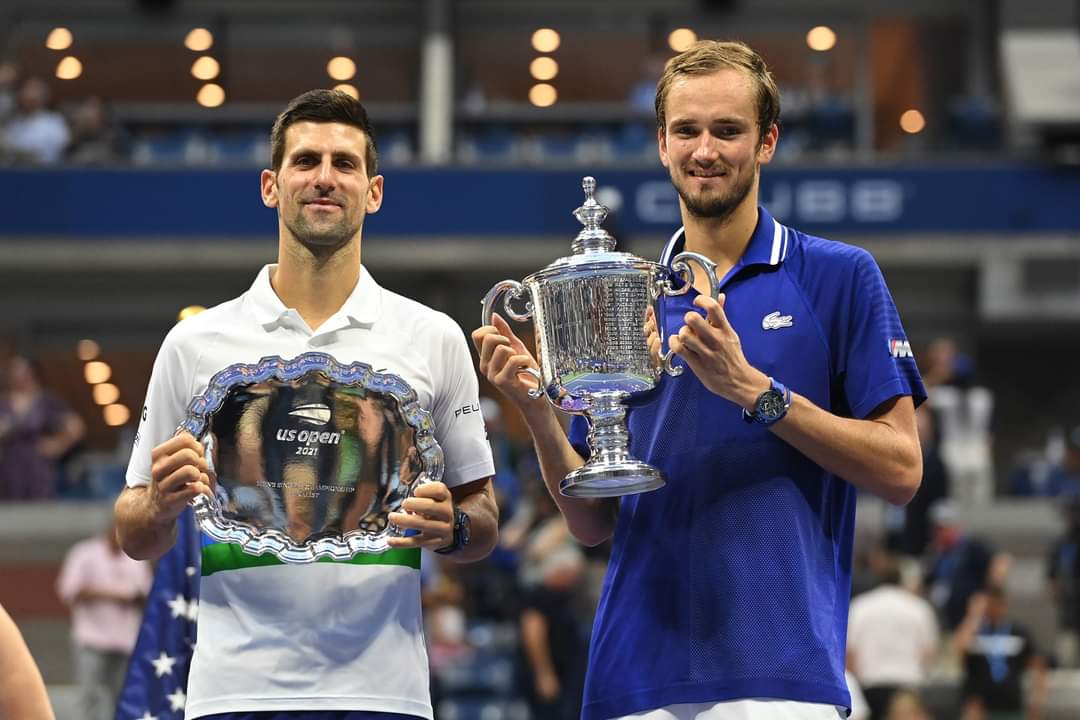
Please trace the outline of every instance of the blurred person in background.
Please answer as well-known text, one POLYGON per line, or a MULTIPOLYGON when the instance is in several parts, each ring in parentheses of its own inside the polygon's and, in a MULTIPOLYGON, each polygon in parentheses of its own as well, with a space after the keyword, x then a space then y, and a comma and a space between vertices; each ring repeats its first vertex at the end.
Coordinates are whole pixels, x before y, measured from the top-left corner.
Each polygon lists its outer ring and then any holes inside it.
POLYGON ((51 498, 55 496, 59 483, 59 461, 80 442, 85 433, 85 424, 58 395, 42 387, 38 365, 28 357, 17 355, 7 364, 7 388, 0 390, 0 499, 14 500, 51 498))
POLYGON ((388 538, 390 552, 366 556, 369 562, 272 563, 253 569, 235 546, 221 545, 216 569, 201 578, 196 644, 190 667, 185 709, 187 719, 245 720, 255 714, 272 713, 275 720, 395 720, 431 717, 428 662, 422 631, 420 565, 421 549, 435 550, 451 561, 467 563, 487 557, 497 540, 498 509, 493 500, 493 462, 479 410, 478 383, 460 327, 447 316, 379 286, 361 261, 363 223, 382 206, 384 178, 379 174, 375 140, 366 109, 345 92, 314 89, 293 99, 271 129, 271 166, 259 175, 263 203, 278 216, 278 263, 264 266, 247 293, 177 323, 165 338, 154 365, 125 487, 114 506, 121 545, 130 556, 145 559, 160 558, 175 542, 178 518, 197 494, 214 495, 204 446, 188 433, 176 433, 193 393, 204 390, 215 372, 238 363, 252 363, 271 353, 294 358, 315 348, 344 364, 359 360, 398 376, 417 396, 421 408, 430 412, 444 457, 443 480, 420 484, 388 520, 413 535, 388 538))
POLYGON ((54 164, 60 161, 70 140, 70 131, 63 115, 50 108, 51 91, 47 83, 39 77, 27 77, 18 91, 16 108, 0 130, 0 145, 11 161, 38 164, 54 164))
POLYGON ((926 355, 926 368, 923 376, 929 393, 929 404, 938 420, 941 455, 949 473, 951 497, 963 503, 988 503, 995 496, 991 427, 994 405, 993 391, 976 384, 973 361, 958 351, 956 341, 951 338, 938 338, 928 345, 926 355))
POLYGON ((98 536, 76 543, 66 554, 57 581, 57 594, 71 610, 76 682, 79 688, 81 717, 87 720, 113 720, 118 696, 139 630, 144 602, 150 590, 152 574, 149 564, 131 559, 120 549, 114 526, 111 522, 109 527, 98 536))
POLYGON ((534 439, 546 484, 578 541, 591 546, 613 537, 611 559, 592 634, 583 720, 755 718, 813 720, 844 716, 851 703, 844 673, 856 487, 902 505, 916 492, 922 473, 914 409, 926 396, 890 293, 873 258, 863 250, 813 237, 777 223, 758 203, 760 169, 772 160, 779 137, 779 93, 762 57, 742 43, 700 41, 669 61, 655 95, 659 157, 679 195, 682 224, 662 252, 662 264, 682 250, 699 252, 714 261, 723 294, 713 301, 701 271, 691 292, 663 304, 670 337, 660 338, 650 316, 642 327, 650 354, 658 356, 665 342, 692 371, 660 383, 656 399, 629 412, 630 453, 666 474, 666 487, 617 499, 563 497, 558 488, 565 475, 585 462, 587 421, 574 417, 568 438, 550 402, 527 396, 536 383, 520 373, 539 364, 501 316, 472 333, 482 373, 522 412, 534 439))
POLYGON ((1080 424, 1065 432, 1063 437, 1064 451, 1060 463, 1055 463, 1048 471, 1045 482, 1044 494, 1051 496, 1080 496, 1080 424))
POLYGON ((54 720, 54 716, 41 674, 18 628, 4 608, 0 605, 0 720, 54 720))
POLYGON ((883 582, 878 587, 852 599, 847 639, 848 667, 856 676, 869 706, 871 720, 882 720, 886 715, 892 695, 902 687, 919 686, 925 681, 939 653, 939 634, 934 609, 925 599, 902 586, 899 559, 879 548, 876 566, 883 582))
POLYGON ((953 632, 965 617, 971 597, 990 586, 1003 586, 1012 564, 1011 556, 997 551, 987 540, 969 533, 961 524, 955 503, 944 499, 935 504, 930 510, 933 535, 928 559, 926 576, 929 598, 937 610, 943 626, 948 632, 953 632))
POLYGON ((1047 690, 1046 662, 1038 652, 1028 631, 1010 617, 1006 593, 1001 586, 992 586, 972 596, 964 619, 953 637, 953 652, 963 660, 962 720, 1039 720, 1045 702, 1047 690), (1030 673, 1030 685, 1025 697, 1023 679, 1024 673, 1030 673))
POLYGON ((1062 510, 1066 520, 1066 528, 1062 536, 1053 543, 1047 556, 1047 580, 1049 593, 1058 609, 1059 624, 1055 652, 1058 665, 1065 668, 1075 668, 1080 666, 1080 572, 1080 492, 1062 498, 1062 510))
POLYGON ((16 85, 18 78, 18 67, 14 62, 6 60, 0 60, 0 126, 2 126, 10 114, 14 111, 16 103, 16 85))
POLYGON ((125 139, 115 125, 110 122, 107 108, 103 100, 95 95, 83 100, 73 111, 71 117, 71 141, 66 150, 65 157, 66 161, 73 164, 92 165, 108 165, 125 159, 127 154, 125 139))
POLYGON ((914 689, 904 688, 896 691, 891 698, 886 713, 882 716, 884 720, 933 720, 926 705, 919 694, 914 689))
POLYGON ((901 553, 914 557, 922 557, 932 539, 932 525, 930 519, 930 508, 936 503, 947 498, 949 494, 949 482, 948 473, 940 454, 940 438, 934 413, 927 403, 915 410, 923 459, 923 477, 919 488, 912 500, 903 509, 903 524, 897 548, 901 553))

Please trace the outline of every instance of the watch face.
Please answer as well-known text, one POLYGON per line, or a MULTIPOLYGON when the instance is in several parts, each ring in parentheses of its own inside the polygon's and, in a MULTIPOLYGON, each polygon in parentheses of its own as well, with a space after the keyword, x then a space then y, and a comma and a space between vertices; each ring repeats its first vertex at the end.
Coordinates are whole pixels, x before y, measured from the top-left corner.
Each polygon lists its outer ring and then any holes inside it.
POLYGON ((463 547, 468 544, 470 538, 471 524, 470 517, 463 512, 459 518, 460 546, 463 547))
POLYGON ((765 418, 770 419, 780 416, 784 411, 784 398, 781 393, 774 391, 770 391, 762 397, 760 405, 760 412, 765 418))

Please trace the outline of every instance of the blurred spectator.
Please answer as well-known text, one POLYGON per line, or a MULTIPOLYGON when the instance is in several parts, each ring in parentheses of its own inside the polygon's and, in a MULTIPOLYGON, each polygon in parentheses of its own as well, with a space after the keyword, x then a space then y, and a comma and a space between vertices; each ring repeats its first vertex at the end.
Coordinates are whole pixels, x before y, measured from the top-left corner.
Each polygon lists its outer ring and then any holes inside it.
POLYGON ((121 134, 110 121, 105 103, 98 97, 92 96, 82 101, 72 114, 71 123, 71 141, 66 153, 66 158, 70 163, 99 165, 112 163, 122 160, 126 156, 125 142, 121 134))
POLYGON ((13 62, 7 61, 0 61, 0 125, 2 125, 9 115, 14 111, 16 100, 15 90, 18 74, 17 66, 13 62))
POLYGON ((23 161, 40 164, 53 164, 61 159, 70 139, 70 131, 62 114, 50 109, 51 93, 48 85, 39 77, 28 77, 18 91, 16 109, 4 125, 0 138, 5 151, 16 162, 23 161))
POLYGON ((521 487, 517 471, 517 465, 522 454, 513 439, 507 431, 499 403, 488 397, 481 397, 479 403, 485 423, 485 427, 495 461, 496 473, 493 483, 501 513, 512 517, 521 498, 521 487))
POLYGON ((464 608, 464 588, 457 576, 459 567, 457 563, 445 562, 437 555, 431 553, 423 557, 429 567, 438 567, 433 577, 423 587, 422 598, 425 614, 425 635, 429 648, 429 659, 433 673, 438 673, 443 667, 460 661, 471 653, 466 637, 466 616, 464 608))
POLYGON ((666 58, 662 56, 650 55, 641 62, 640 77, 631 89, 627 101, 630 110, 638 114, 654 117, 655 111, 655 102, 657 83, 664 70, 666 58))
POLYGON ((876 588, 856 597, 851 601, 848 632, 848 667, 858 680, 870 710, 870 717, 875 720, 884 719, 893 694, 902 687, 923 684, 937 656, 939 639, 934 609, 926 600, 902 586, 898 559, 881 550, 877 563, 883 582, 876 588))
POLYGON ((58 481, 58 461, 80 441, 86 431, 83 422, 59 397, 43 388, 35 364, 26 357, 16 356, 10 362, 8 369, 8 385, 5 393, 0 396, 0 499, 39 499, 55 496, 58 481))
POLYGON ((956 629, 964 617, 971 597, 989 586, 1003 586, 1011 565, 1011 556, 998 552, 986 541, 968 534, 959 523, 956 507, 949 501, 940 501, 931 508, 933 534, 927 579, 930 600, 939 612, 944 628, 951 632, 956 629))
POLYGON ((974 384, 974 373, 971 359, 958 353, 955 341, 949 338, 939 338, 928 346, 923 376, 929 393, 929 403, 940 422, 941 456, 948 470, 952 497, 965 502, 988 502, 994 497, 994 482, 990 426, 994 407, 994 395, 989 389, 974 384))
POLYGON ((954 636, 954 653, 963 657, 964 675, 962 691, 963 705, 963 720, 1019 720, 1039 717, 1046 698, 1046 664, 1037 651, 1028 632, 1009 617, 1007 598, 1001 587, 994 586, 972 596, 965 618, 954 636), (1031 672, 1029 691, 1026 700, 1022 680, 1025 672, 1031 672))
POLYGON ((867 702, 857 679, 849 670, 845 670, 845 678, 851 700, 850 714, 848 716, 848 720, 870 720, 869 708, 867 702))
POLYGON ((930 508, 949 494, 949 478, 940 453, 940 439, 934 414, 926 403, 915 410, 923 459, 923 476, 921 484, 913 499, 903 508, 903 523, 896 549, 909 556, 922 557, 931 540, 930 508))
POLYGON ((911 689, 899 689, 891 698, 887 711, 884 716, 884 720, 933 720, 927 708, 919 694, 911 689))
POLYGON ((17 627, 2 606, 0 606, 0 720, 53 720, 54 716, 41 674, 17 627))
POLYGON ((150 590, 152 575, 149 564, 131 559, 120 548, 112 524, 102 535, 76 543, 66 554, 57 582, 57 594, 72 609, 72 637, 75 662, 75 676, 80 692, 80 717, 86 720, 113 720, 116 702, 139 630, 143 603, 150 590))
POLYGON ((1048 555, 1047 572, 1049 591, 1058 608, 1059 614, 1059 628, 1055 653, 1060 667, 1073 668, 1080 666, 1080 640, 1077 635, 1080 630, 1080 495, 1072 495, 1065 500, 1063 509, 1066 516, 1067 527, 1064 534, 1053 545, 1048 555))
POLYGON ((1071 496, 1080 495, 1080 425, 1072 428, 1064 434, 1064 451, 1061 462, 1050 468, 1045 481, 1044 494, 1052 496, 1066 495, 1071 496))

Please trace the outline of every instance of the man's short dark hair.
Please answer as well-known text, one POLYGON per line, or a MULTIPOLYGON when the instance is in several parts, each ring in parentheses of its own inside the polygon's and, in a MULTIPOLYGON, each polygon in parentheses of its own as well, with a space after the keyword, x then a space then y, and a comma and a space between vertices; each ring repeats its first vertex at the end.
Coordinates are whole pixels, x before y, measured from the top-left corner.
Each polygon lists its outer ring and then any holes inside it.
POLYGON ((368 177, 374 177, 378 170, 378 164, 375 140, 372 127, 366 110, 360 102, 345 92, 325 89, 317 89, 306 92, 292 100, 286 108, 276 119, 271 132, 272 169, 277 173, 284 160, 286 130, 293 124, 306 121, 339 123, 353 126, 361 130, 366 137, 365 168, 368 177))

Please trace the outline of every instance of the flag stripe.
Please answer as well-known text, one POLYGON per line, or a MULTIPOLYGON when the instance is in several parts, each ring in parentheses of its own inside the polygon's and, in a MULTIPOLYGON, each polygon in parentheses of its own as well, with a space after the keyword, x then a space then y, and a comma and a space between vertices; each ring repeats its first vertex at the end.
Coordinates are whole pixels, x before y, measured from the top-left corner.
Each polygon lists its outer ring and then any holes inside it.
MULTIPOLYGON (((270 553, 257 556, 248 554, 242 551, 239 545, 228 543, 214 543, 202 547, 202 576, 208 576, 217 572, 245 568, 282 565, 286 563, 270 553)), ((337 560, 327 557, 320 558, 315 562, 336 562, 360 565, 394 565, 411 567, 419 571, 421 554, 419 549, 413 548, 391 549, 379 554, 370 554, 360 553, 348 560, 337 560)))

